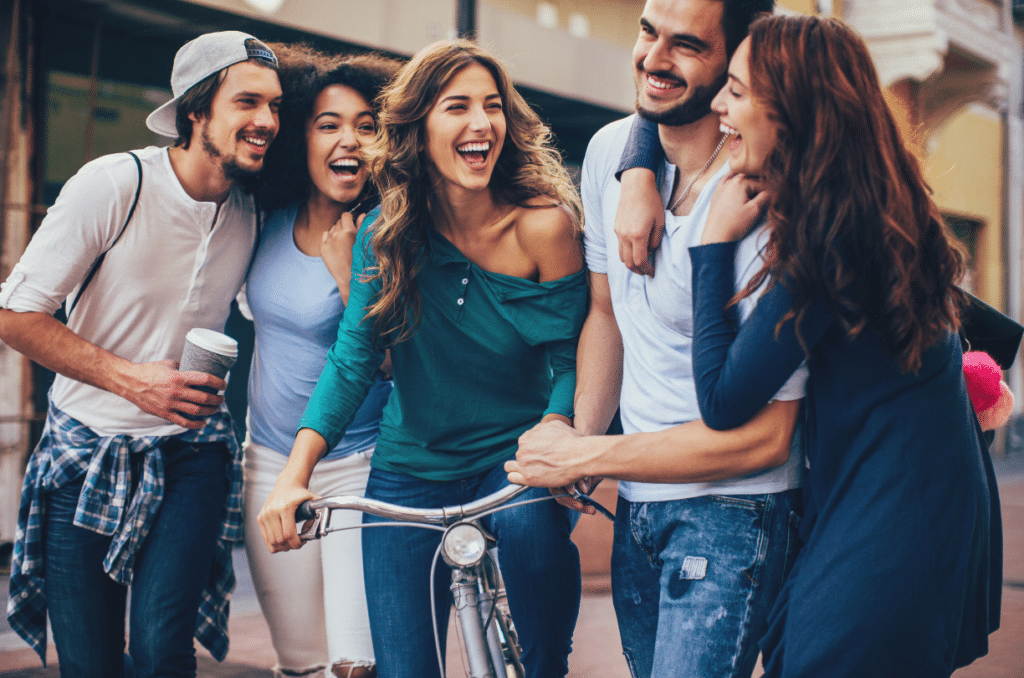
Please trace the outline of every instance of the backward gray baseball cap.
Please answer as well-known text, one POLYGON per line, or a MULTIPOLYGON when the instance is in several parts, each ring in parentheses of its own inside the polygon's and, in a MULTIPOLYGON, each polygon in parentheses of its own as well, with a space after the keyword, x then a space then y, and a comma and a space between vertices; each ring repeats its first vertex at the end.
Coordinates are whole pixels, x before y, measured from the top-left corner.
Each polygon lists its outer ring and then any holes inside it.
POLYGON ((204 34, 187 43, 176 52, 171 77, 171 82, 173 98, 151 113, 146 120, 147 127, 155 133, 172 138, 177 137, 176 121, 177 105, 183 95, 191 88, 207 77, 232 65, 255 57, 277 67, 277 60, 272 50, 264 43, 251 35, 238 31, 225 31, 204 34))

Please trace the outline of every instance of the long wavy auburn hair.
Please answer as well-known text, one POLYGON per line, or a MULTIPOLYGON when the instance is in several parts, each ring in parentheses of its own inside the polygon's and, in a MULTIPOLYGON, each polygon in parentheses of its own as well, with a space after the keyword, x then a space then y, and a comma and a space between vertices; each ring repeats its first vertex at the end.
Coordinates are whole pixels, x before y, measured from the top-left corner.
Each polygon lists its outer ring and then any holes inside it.
POLYGON ((775 196, 768 210, 772 231, 765 251, 766 265, 737 297, 752 295, 765 281, 782 281, 793 293, 795 304, 781 323, 795 318, 798 338, 801 322, 814 294, 822 293, 852 339, 867 329, 877 333, 903 373, 920 369, 922 352, 947 333, 959 329, 959 314, 967 298, 957 286, 966 269, 963 251, 942 220, 916 158, 905 146, 895 119, 885 101, 871 57, 859 35, 839 20, 800 16, 772 16, 757 20, 751 27, 750 86, 754 98, 767 108, 769 118, 778 126, 778 141, 768 158, 763 177, 775 196))
POLYGON ((497 203, 528 207, 529 200, 542 196, 571 210, 579 230, 582 220, 582 208, 577 191, 562 164, 560 155, 551 145, 551 132, 515 89, 504 65, 469 40, 446 40, 429 45, 413 57, 381 95, 377 140, 367 149, 371 170, 381 195, 381 213, 369 242, 377 263, 368 273, 368 280, 381 280, 382 290, 367 310, 366 318, 374 318, 375 336, 383 343, 401 342, 412 336, 419 322, 421 299, 414 279, 423 264, 432 204, 441 198, 434 194, 426 138, 426 118, 443 90, 460 71, 473 64, 481 64, 492 74, 501 98, 506 122, 506 136, 488 187, 497 203))

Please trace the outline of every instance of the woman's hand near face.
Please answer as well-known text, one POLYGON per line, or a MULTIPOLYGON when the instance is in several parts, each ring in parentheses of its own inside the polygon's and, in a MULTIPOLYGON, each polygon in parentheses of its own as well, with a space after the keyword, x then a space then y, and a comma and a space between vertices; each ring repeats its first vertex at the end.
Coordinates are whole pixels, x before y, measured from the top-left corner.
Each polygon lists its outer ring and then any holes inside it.
POLYGON ((321 242, 321 256, 330 273, 336 282, 343 301, 347 305, 349 296, 351 277, 352 252, 358 229, 365 215, 361 215, 355 220, 350 212, 344 212, 341 217, 323 236, 321 242))
POLYGON ((707 221, 701 242, 703 244, 737 241, 746 236, 758 221, 768 203, 770 195, 757 180, 740 174, 734 174, 722 179, 716 188, 712 198, 707 221))

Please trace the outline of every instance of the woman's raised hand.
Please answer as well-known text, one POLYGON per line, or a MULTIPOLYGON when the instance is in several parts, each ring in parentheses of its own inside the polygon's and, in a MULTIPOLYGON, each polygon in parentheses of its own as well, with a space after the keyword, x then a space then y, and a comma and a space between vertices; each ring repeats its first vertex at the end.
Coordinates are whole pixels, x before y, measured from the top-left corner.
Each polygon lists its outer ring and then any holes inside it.
POLYGON ((758 221, 769 201, 770 194, 757 179, 739 174, 733 174, 722 179, 717 186, 713 195, 701 244, 705 244, 736 241, 746 236, 758 221))
POLYGON ((360 215, 357 222, 350 212, 344 212, 341 217, 323 236, 321 242, 321 256, 328 270, 337 284, 344 303, 347 304, 351 278, 352 253, 358 229, 365 215, 360 215))

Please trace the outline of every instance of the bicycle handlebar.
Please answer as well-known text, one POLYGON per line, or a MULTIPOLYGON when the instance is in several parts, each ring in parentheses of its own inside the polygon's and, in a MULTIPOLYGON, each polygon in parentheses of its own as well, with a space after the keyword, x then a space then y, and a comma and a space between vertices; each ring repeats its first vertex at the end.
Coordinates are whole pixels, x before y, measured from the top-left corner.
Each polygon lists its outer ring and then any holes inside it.
POLYGON ((491 494, 463 505, 457 505, 434 509, 421 509, 402 506, 363 497, 349 496, 337 496, 305 501, 297 508, 295 516, 297 522, 314 519, 320 509, 334 510, 339 509, 357 510, 384 518, 417 523, 447 525, 482 514, 513 499, 529 489, 527 486, 511 485, 491 494))

